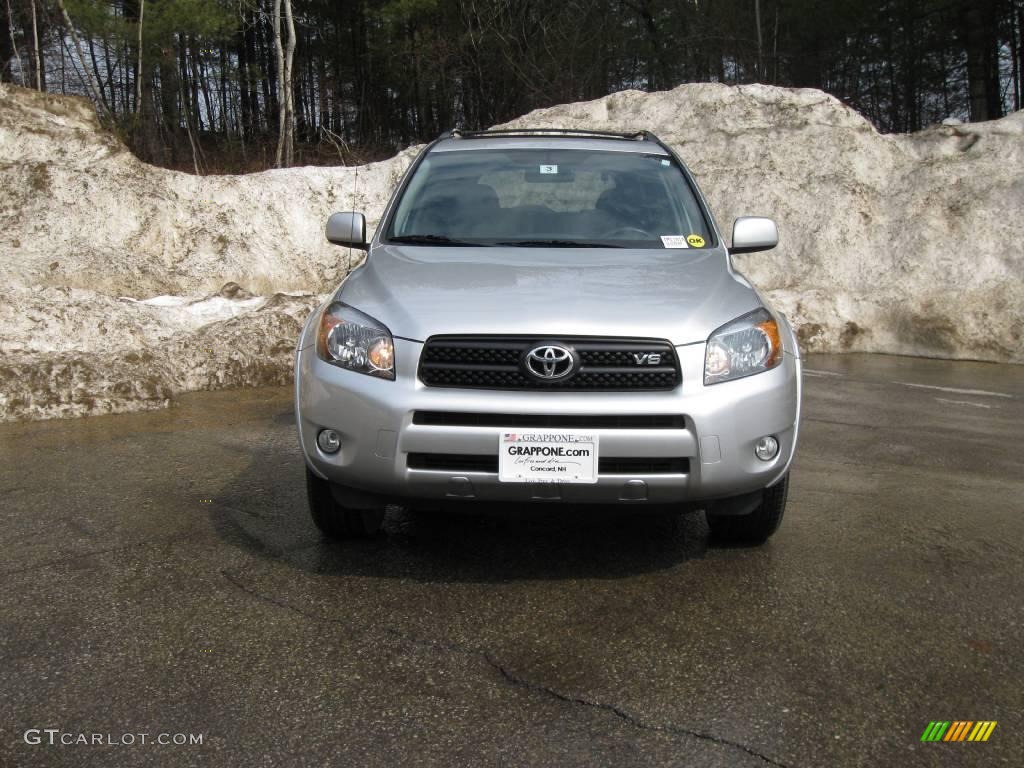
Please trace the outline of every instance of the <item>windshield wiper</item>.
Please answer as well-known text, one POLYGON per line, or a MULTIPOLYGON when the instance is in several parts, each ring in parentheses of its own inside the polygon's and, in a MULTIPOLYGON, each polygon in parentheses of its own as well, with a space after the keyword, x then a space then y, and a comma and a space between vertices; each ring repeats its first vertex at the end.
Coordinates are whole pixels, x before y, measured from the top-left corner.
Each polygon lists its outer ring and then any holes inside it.
POLYGON ((411 235, 392 236, 388 238, 389 242, 414 245, 433 245, 456 246, 486 246, 486 244, 455 239, 443 235, 431 234, 409 234, 411 235))
POLYGON ((621 246, 605 242, 601 243, 595 242, 584 242, 560 239, 548 239, 546 240, 523 240, 500 242, 496 245, 503 246, 544 247, 589 248, 621 248, 621 246))

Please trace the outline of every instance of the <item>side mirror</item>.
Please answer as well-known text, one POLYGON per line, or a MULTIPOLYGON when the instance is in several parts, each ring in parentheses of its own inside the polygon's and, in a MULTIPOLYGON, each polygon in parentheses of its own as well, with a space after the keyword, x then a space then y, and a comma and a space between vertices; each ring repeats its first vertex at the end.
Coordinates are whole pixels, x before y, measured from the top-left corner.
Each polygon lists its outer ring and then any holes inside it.
POLYGON ((778 243, 778 231, 775 223, 771 218, 757 217, 740 217, 735 220, 733 230, 731 254, 749 253, 774 249, 778 243))
POLYGON ((329 242, 337 245, 348 246, 364 250, 368 247, 366 240, 366 222, 363 214, 353 212, 333 213, 329 218, 326 225, 326 238, 329 242))

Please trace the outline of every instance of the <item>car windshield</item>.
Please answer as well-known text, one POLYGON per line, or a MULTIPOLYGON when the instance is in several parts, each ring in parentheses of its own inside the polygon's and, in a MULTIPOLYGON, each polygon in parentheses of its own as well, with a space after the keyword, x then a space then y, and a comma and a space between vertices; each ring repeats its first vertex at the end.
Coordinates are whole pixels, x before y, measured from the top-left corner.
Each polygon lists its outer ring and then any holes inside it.
POLYGON ((425 245, 499 245, 539 247, 698 248, 712 245, 712 235, 696 197, 677 163, 663 154, 605 150, 512 148, 499 150, 477 149, 432 152, 420 163, 403 194, 384 238, 389 242, 425 245))

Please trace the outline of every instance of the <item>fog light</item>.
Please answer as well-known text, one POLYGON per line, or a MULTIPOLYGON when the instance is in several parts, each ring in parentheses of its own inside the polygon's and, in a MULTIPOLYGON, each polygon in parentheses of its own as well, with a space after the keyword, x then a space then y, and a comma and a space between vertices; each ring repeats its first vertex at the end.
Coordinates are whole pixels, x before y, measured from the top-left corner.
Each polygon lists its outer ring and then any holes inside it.
POLYGON ((777 456, 779 449, 779 445, 776 438, 772 436, 764 436, 759 439, 755 445, 755 453, 758 458, 764 461, 769 461, 773 459, 777 456))
POLYGON ((334 429, 325 429, 320 431, 317 437, 317 441, 318 445, 323 452, 330 454, 336 453, 340 448, 340 436, 334 429))

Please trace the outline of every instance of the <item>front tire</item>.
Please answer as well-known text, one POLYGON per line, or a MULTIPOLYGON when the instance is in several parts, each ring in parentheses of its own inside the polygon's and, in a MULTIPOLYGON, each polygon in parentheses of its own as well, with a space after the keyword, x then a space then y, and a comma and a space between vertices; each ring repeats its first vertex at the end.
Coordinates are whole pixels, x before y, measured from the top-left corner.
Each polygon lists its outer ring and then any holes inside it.
POLYGON ((372 535, 380 529, 383 516, 383 509, 356 509, 341 505, 335 499, 329 482, 314 475, 307 465, 306 472, 307 496, 312 520, 323 535, 332 539, 360 538, 372 535))
POLYGON ((712 538, 725 543, 762 544, 778 529, 784 514, 788 494, 789 474, 787 473, 780 482, 763 490, 761 503, 752 512, 742 515, 717 515, 708 511, 706 515, 712 538))

